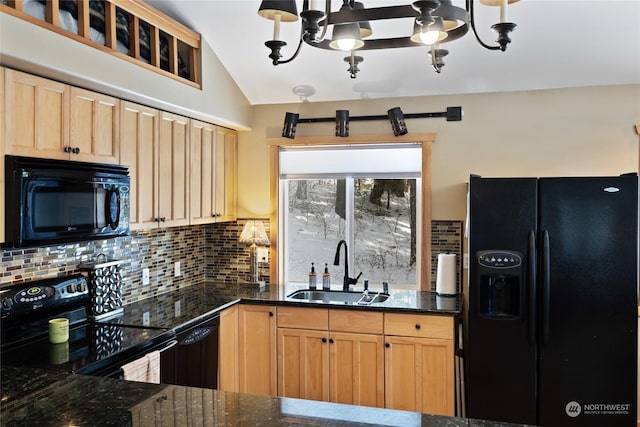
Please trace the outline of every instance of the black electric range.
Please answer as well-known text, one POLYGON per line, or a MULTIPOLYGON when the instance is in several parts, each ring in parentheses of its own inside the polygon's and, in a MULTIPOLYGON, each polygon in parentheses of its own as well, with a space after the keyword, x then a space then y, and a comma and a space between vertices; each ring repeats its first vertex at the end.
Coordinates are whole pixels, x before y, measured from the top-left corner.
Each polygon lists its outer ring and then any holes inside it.
POLYGON ((43 280, 14 285, 0 290, 0 301, 2 320, 0 326, 1 333, 0 348, 2 365, 7 365, 57 369, 73 373, 114 377, 121 376, 120 367, 154 350, 162 350, 175 344, 175 332, 166 328, 134 327, 96 321, 87 316, 90 300, 86 279, 82 274, 43 280), (60 344, 50 344, 48 334, 48 320, 57 317, 67 317, 70 322, 68 342, 60 344))

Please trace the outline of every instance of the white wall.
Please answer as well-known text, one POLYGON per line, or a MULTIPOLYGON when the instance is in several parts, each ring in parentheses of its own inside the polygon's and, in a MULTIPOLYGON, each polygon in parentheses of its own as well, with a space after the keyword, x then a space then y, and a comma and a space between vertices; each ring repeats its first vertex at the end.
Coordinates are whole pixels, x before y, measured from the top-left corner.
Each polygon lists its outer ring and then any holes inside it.
POLYGON ((206 41, 202 40, 202 91, 102 52, 96 49, 4 13, 0 13, 0 64, 121 98, 237 129, 249 129, 251 122, 251 106, 206 41))
MULTIPOLYGON (((471 173, 487 176, 560 176, 615 175, 628 172, 638 172, 640 163, 639 140, 633 126, 640 121, 640 85, 615 86, 451 96, 439 96, 323 103, 302 103, 253 107, 252 131, 240 133, 239 156, 238 217, 266 217, 270 210, 268 153, 265 138, 280 137, 285 111, 298 112, 301 118, 334 117, 336 109, 348 109, 351 116, 366 115, 385 115, 388 108, 400 106, 405 114, 444 111, 447 106, 463 106, 464 114, 462 122, 448 122, 443 118, 411 119, 406 120, 409 132, 437 132, 437 138, 433 147, 432 172, 432 210, 434 219, 464 219, 466 211, 466 183, 471 173)), ((350 134, 392 134, 388 121, 350 122, 350 134)), ((334 123, 298 124, 297 136, 333 135, 334 123)))

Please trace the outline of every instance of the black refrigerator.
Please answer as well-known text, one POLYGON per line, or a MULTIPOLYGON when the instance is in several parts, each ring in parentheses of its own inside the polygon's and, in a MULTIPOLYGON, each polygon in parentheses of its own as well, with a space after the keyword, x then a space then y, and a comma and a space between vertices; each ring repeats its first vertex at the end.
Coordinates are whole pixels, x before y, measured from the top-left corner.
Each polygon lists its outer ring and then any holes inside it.
POLYGON ((636 426, 638 240, 638 178, 636 173, 614 177, 536 178, 483 178, 472 174, 469 185, 469 278, 467 291, 466 336, 466 416, 474 418, 548 426, 636 426))

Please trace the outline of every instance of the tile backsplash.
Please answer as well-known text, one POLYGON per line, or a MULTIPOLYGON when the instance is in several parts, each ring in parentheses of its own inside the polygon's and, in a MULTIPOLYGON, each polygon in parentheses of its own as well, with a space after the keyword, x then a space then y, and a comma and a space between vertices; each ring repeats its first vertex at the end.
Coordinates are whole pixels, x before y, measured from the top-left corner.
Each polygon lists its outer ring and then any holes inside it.
MULTIPOLYGON (((237 242, 238 238, 247 219, 238 219, 237 221, 205 225, 164 228, 132 232, 130 236, 70 244, 18 249, 2 249, 2 263, 0 267, 0 288, 9 284, 77 273, 80 263, 93 261, 99 254, 103 254, 110 260, 127 260, 122 264, 124 279, 122 285, 124 303, 126 304, 208 280, 218 283, 231 284, 246 278, 249 271, 249 248, 237 242), (150 285, 142 285, 142 268, 150 268, 150 285), (175 261, 180 261, 180 277, 174 277, 175 261)), ((431 288, 435 289, 437 254, 446 251, 458 254, 458 264, 461 265, 463 221, 432 221, 432 279, 431 288)), ((260 262, 260 278, 269 282, 269 264, 260 262)), ((268 233, 270 221, 263 219, 268 233)), ((458 282, 460 287, 462 271, 460 267, 458 282)))

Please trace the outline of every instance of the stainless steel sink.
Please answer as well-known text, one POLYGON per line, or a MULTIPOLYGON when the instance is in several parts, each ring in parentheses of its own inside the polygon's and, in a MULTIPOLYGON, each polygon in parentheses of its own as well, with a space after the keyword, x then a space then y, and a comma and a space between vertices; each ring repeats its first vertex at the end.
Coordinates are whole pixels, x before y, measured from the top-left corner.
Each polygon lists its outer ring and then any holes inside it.
POLYGON ((389 294, 378 292, 360 292, 348 291, 326 290, 319 290, 305 289, 301 290, 297 290, 286 297, 294 300, 314 302, 336 303, 367 305, 381 303, 385 302, 388 298, 389 294))

